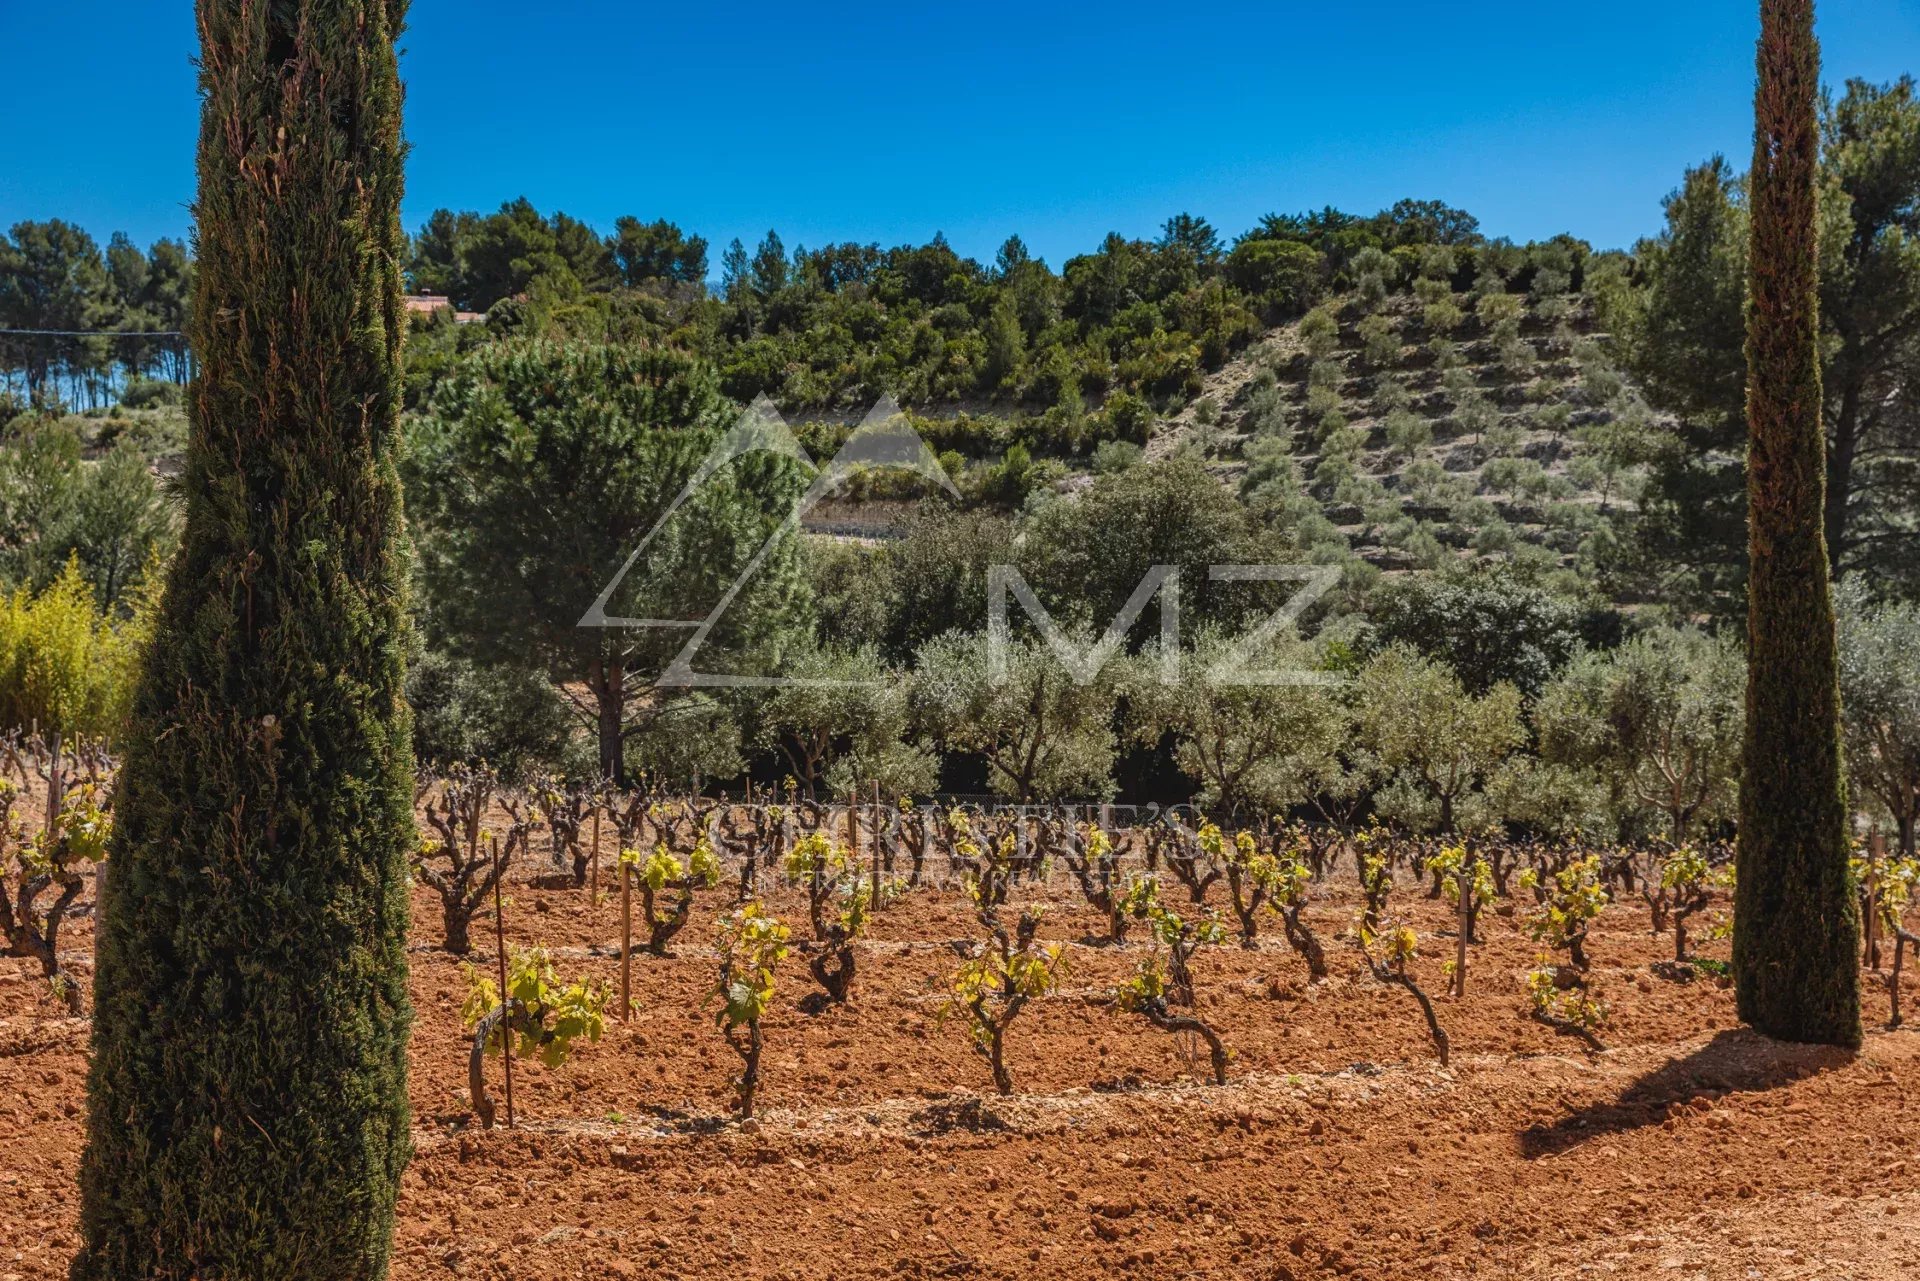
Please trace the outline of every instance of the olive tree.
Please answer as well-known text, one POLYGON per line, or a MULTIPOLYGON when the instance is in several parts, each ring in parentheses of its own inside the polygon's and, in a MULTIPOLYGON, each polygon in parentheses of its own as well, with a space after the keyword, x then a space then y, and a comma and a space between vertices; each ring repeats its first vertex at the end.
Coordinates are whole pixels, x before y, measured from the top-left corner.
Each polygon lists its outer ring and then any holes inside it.
POLYGON ((1398 644, 1381 652, 1360 670, 1353 693, 1356 720, 1360 735, 1391 780, 1376 801, 1386 816, 1418 829, 1445 832, 1481 825, 1489 815, 1483 788, 1524 740, 1520 693, 1504 681, 1478 697, 1468 694, 1450 667, 1398 644))
POLYGON ((796 781, 810 798, 824 785, 837 794, 873 785, 897 794, 929 791, 934 777, 932 753, 922 744, 905 742, 910 720, 907 684, 881 662, 873 650, 822 646, 806 648, 790 659, 781 673, 792 681, 751 697, 755 742, 778 750, 796 781))
POLYGON ((1613 839, 1618 834, 1618 812, 1601 770, 1552 762, 1527 754, 1515 754, 1487 781, 1486 792, 1492 818, 1516 824, 1544 836, 1564 840, 1601 841, 1613 839))
POLYGON ((1174 738, 1174 761, 1184 773, 1200 782, 1202 803, 1228 810, 1283 810, 1307 799, 1325 777, 1334 772, 1347 723, 1340 695, 1317 647, 1293 638, 1279 639, 1243 662, 1237 639, 1214 628, 1203 629, 1183 657, 1181 680, 1163 684, 1157 677, 1161 654, 1152 646, 1141 655, 1128 696, 1129 726, 1133 739, 1148 746, 1169 734, 1174 738), (1269 673, 1287 673, 1306 679, 1266 682, 1269 673))
POLYGON ((1839 594, 1839 664, 1847 761, 1860 793, 1876 802, 1893 822, 1902 856, 1914 856, 1917 822, 1920 818, 1920 607, 1912 603, 1869 604, 1855 584, 1849 582, 1839 594))
POLYGON ((1736 800, 1740 763, 1744 661, 1735 642, 1691 629, 1660 629, 1631 638, 1614 651, 1584 653, 1543 692, 1533 712, 1543 757, 1557 765, 1596 769, 1609 781, 1617 808, 1633 828, 1651 826, 1632 821, 1636 815, 1652 815, 1655 829, 1675 844, 1686 841, 1702 822, 1729 820, 1736 800))
POLYGON ((1117 674, 1110 663, 1084 684, 1039 640, 1009 637, 997 671, 991 657, 989 634, 953 631, 927 642, 917 655, 913 691, 915 721, 949 749, 979 754, 986 762, 992 791, 1021 802, 1070 796, 1104 798, 1112 795, 1111 771, 1117 746, 1113 723, 1117 694, 1117 674))

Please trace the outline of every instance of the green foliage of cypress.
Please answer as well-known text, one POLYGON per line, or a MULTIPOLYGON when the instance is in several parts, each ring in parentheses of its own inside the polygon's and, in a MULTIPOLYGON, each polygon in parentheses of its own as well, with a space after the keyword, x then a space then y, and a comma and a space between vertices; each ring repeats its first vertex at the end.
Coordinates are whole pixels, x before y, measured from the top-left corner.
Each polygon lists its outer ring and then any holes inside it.
POLYGON ((1858 1001, 1858 915, 1848 873, 1847 818, 1841 755, 1835 626, 1823 525, 1825 462, 1821 425, 1816 214, 1818 48, 1813 35, 1813 0, 1762 0, 1751 209, 1748 336, 1749 666, 1744 772, 1741 791, 1733 959, 1740 1016, 1763 1033, 1791 1040, 1858 1046, 1862 1035, 1858 1001))
POLYGON ((411 839, 409 725, 403 690, 406 625, 400 494, 395 464, 401 340, 401 92, 394 47, 405 0, 200 0, 202 127, 199 155, 198 276, 191 321, 200 370, 191 392, 185 528, 135 705, 98 938, 88 1144, 81 1171, 83 1245, 74 1278, 376 1278, 386 1274, 397 1184, 408 1154, 405 852, 411 839))

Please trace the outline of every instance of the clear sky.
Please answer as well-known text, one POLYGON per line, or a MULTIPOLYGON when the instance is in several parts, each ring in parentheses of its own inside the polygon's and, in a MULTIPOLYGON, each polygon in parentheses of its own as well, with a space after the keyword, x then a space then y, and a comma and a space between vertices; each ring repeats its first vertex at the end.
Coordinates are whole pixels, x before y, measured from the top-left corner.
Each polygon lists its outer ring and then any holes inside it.
MULTIPOLYGON (((1687 165, 1722 150, 1744 169, 1749 148, 1754 0, 1516 0, 1134 4, 723 4, 602 0, 415 0, 403 44, 411 157, 404 217, 410 231, 435 207, 490 209, 518 194, 606 229, 618 214, 671 218, 720 246, 777 227, 789 247, 842 239, 917 243, 942 230, 960 251, 984 257, 1015 230, 1055 266, 1110 231, 1149 236, 1171 212, 1193 211, 1233 236, 1266 212, 1332 205, 1368 213, 1404 195, 1440 198, 1475 212, 1487 233, 1524 240, 1568 230, 1603 247, 1624 246, 1659 227, 1660 201, 1687 165)), ((0 0, 0 227, 22 218, 68 217, 102 238, 118 228, 142 243, 188 226, 196 123, 191 0, 0 0)), ((1822 0, 1818 15, 1828 82, 1920 72, 1920 0, 1822 0)))

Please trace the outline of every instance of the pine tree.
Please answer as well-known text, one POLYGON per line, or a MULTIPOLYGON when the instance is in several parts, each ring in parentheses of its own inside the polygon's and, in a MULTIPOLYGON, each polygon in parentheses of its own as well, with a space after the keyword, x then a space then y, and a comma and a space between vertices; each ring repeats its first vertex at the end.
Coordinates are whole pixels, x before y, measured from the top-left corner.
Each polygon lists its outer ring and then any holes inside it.
POLYGON ((1857 993, 1858 918, 1848 874, 1847 817, 1841 759, 1835 628, 1823 527, 1824 473, 1818 317, 1816 203, 1818 59, 1811 0, 1762 0, 1751 209, 1748 330, 1749 664, 1745 757, 1741 792, 1733 958, 1740 1016, 1763 1033, 1791 1040, 1858 1046, 1862 1036, 1857 993))
POLYGON ((83 1247, 71 1273, 76 1278, 375 1279, 387 1273, 397 1184, 408 1155, 405 853, 412 836, 408 713, 402 697, 406 618, 400 493, 395 469, 404 317, 400 298, 401 92, 394 45, 406 0, 199 0, 201 123, 197 277, 190 325, 199 371, 191 390, 184 533, 135 702, 98 932, 88 1143, 81 1170, 83 1247))

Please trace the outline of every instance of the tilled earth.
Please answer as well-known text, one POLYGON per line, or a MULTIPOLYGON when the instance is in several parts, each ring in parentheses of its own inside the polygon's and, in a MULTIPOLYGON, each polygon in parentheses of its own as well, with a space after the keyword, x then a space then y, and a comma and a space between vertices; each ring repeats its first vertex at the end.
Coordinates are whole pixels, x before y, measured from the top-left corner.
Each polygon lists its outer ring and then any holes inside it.
MULTIPOLYGON (((1016 1094, 1000 1099, 958 1021, 941 1021, 944 987, 976 925, 957 890, 915 890, 877 916, 848 1005, 817 1012, 803 957, 786 961, 767 1035, 759 1119, 745 1127, 727 1120, 735 1058, 712 1021, 712 924, 732 903, 728 887, 703 894, 671 957, 633 959, 634 1012, 560 1070, 515 1064, 516 1129, 479 1130, 467 1104, 464 963, 438 949, 438 899, 416 889, 412 989, 419 1015, 411 1053, 416 1152, 402 1194, 394 1276, 406 1278, 741 1277, 1430 1277, 1895 1278, 1920 1270, 1920 1035, 1888 1030, 1885 978, 1862 974, 1869 1038, 1858 1054, 1772 1042, 1738 1028, 1731 993, 1709 976, 1679 983, 1651 969, 1672 952, 1636 900, 1610 906, 1592 933, 1593 993, 1610 1007, 1603 1053, 1528 1019, 1520 980, 1539 952, 1512 915, 1487 914, 1463 1001, 1442 996, 1452 913, 1405 880, 1391 907, 1421 929, 1420 976, 1454 1045, 1450 1067, 1440 1067, 1412 997, 1373 980, 1348 938, 1356 904, 1350 872, 1333 874, 1308 912, 1334 973, 1315 985, 1272 921, 1258 948, 1208 947, 1195 962, 1199 1009, 1232 1051, 1228 1086, 1207 1086, 1191 1045, 1112 1009, 1106 997, 1145 951, 1144 938, 1115 948, 1065 878, 1021 893, 1051 900, 1042 934, 1069 946, 1062 992, 1029 1008, 1008 1034, 1016 1094)), ((82 1141, 87 1022, 66 1016, 25 960, 0 963, 0 1281, 61 1277, 76 1245, 74 1176, 82 1141)), ((611 896, 518 883, 506 908, 509 942, 547 944, 563 976, 617 981, 618 904, 611 896)), ((81 919, 64 942, 73 970, 90 973, 90 922, 81 919)), ((782 890, 769 906, 803 926, 801 899, 782 890)), ((1920 986, 1909 967, 1903 1003, 1920 1010, 1920 986)), ((472 960, 490 960, 490 921, 472 960)))

